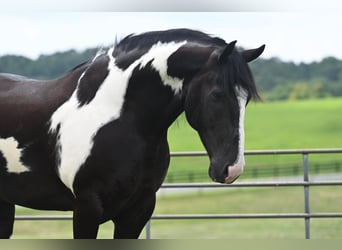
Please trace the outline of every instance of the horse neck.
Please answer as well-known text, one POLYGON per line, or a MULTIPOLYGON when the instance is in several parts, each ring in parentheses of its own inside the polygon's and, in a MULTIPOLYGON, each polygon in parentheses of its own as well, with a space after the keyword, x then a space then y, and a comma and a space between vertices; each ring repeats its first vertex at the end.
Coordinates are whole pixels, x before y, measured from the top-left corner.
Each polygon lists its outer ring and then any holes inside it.
POLYGON ((137 50, 122 52, 114 51, 114 47, 94 58, 92 62, 86 67, 79 77, 77 86, 74 92, 73 96, 78 99, 79 107, 90 105, 101 107, 107 107, 105 112, 112 112, 111 118, 120 119, 130 123, 135 126, 139 127, 138 130, 151 135, 153 134, 164 133, 167 129, 183 110, 183 97, 182 93, 185 82, 189 81, 194 71, 194 62, 198 68, 207 60, 210 53, 200 48, 201 56, 193 56, 197 53, 190 48, 180 49, 186 42, 157 43, 148 50, 137 50), (195 61, 187 60, 181 67, 177 66, 185 59, 183 57, 195 59, 195 61))
POLYGON ((116 55, 116 63, 131 75, 126 95, 127 108, 137 117, 143 127, 151 132, 166 130, 184 110, 184 96, 183 92, 187 90, 187 85, 195 74, 200 70, 207 61, 215 48, 211 46, 207 46, 190 43, 183 42, 159 44, 155 45, 148 51, 143 52, 139 50, 124 54, 116 55))
POLYGON ((166 86, 161 82, 155 79, 156 77, 154 71, 153 74, 144 82, 137 81, 131 80, 126 92, 125 101, 123 108, 122 119, 129 117, 130 119, 138 129, 140 131, 149 136, 157 136, 165 133, 170 125, 174 122, 184 109, 183 101, 181 92, 176 93, 168 86, 166 86))

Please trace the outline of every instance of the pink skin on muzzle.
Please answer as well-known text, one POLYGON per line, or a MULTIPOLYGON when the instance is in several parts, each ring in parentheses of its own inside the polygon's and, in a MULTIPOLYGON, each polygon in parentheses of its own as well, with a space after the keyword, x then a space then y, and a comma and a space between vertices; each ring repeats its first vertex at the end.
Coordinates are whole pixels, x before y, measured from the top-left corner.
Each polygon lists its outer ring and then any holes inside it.
POLYGON ((242 164, 238 164, 240 165, 228 166, 228 177, 226 177, 225 182, 226 184, 230 184, 234 182, 242 173, 244 168, 244 165, 242 164))

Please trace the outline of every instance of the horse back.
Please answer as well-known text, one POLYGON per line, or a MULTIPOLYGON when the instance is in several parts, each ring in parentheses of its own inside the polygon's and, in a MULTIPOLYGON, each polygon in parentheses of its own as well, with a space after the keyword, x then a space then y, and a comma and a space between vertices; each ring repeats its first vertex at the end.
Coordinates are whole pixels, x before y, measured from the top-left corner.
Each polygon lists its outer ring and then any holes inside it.
POLYGON ((52 113, 63 103, 69 98, 76 87, 78 79, 81 73, 77 70, 60 78, 52 80, 36 80, 17 75, 9 74, 0 74, 0 137, 4 138, 19 135, 25 132, 33 133, 37 129, 46 124, 46 123, 50 118, 52 113))

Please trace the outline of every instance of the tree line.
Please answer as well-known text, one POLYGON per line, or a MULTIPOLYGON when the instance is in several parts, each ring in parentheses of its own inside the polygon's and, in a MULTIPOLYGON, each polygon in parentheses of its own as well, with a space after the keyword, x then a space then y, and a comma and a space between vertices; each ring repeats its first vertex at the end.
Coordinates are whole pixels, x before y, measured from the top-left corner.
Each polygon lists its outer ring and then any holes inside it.
MULTIPOLYGON (((262 96, 265 101, 284 100, 288 99, 293 100, 330 97, 342 96, 342 61, 333 57, 327 57, 318 62, 296 64, 292 62, 284 62, 278 58, 264 59, 260 59, 250 64, 254 77, 262 96)), ((83 51, 70 50, 47 55, 40 55, 37 59, 33 60, 23 56, 13 55, 6 55, 0 56, 0 73, 9 73, 18 74, 33 78, 42 79, 51 79, 63 75, 77 65, 93 58, 98 50, 97 48, 91 48, 83 51)))
POLYGON ((79 64, 91 59, 96 55, 98 49, 92 48, 80 52, 75 50, 70 50, 62 52, 58 52, 53 54, 47 55, 40 55, 37 59, 33 60, 29 58, 23 56, 13 55, 8 55, 0 56, 0 73, 6 73, 17 74, 32 78, 41 79, 50 79, 55 78, 61 76, 79 64))
POLYGON ((334 57, 327 57, 318 62, 296 64, 292 62, 286 62, 282 61, 278 58, 264 59, 260 59, 250 65, 254 75, 257 85, 263 94, 263 98, 270 101, 277 100, 293 100, 308 99, 330 97, 338 97, 342 96, 342 61, 334 57))

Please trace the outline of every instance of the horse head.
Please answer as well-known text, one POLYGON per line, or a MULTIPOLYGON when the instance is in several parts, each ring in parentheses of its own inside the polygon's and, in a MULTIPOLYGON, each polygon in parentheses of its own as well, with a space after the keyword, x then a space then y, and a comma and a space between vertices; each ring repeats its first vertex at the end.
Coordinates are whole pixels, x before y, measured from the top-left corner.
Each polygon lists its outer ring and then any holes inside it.
POLYGON ((244 123, 245 109, 250 99, 258 99, 259 97, 248 63, 260 56, 265 47, 264 45, 256 49, 239 52, 235 47, 236 40, 222 47, 200 46, 188 45, 179 49, 191 53, 191 46, 193 51, 193 56, 185 57, 182 63, 184 68, 188 62, 188 67, 192 69, 195 74, 191 77, 184 76, 183 94, 185 115, 190 125, 198 132, 202 142, 206 149, 210 158, 209 174, 213 181, 224 183, 232 183, 240 176, 244 168, 244 123))

